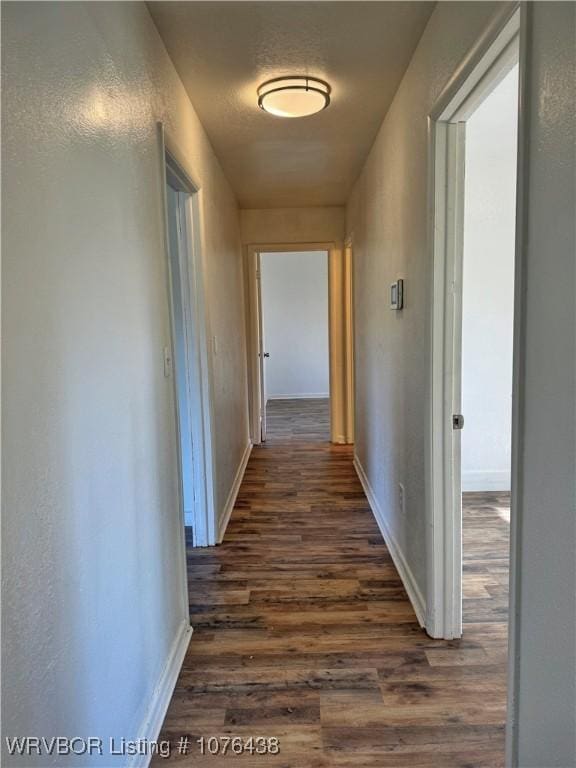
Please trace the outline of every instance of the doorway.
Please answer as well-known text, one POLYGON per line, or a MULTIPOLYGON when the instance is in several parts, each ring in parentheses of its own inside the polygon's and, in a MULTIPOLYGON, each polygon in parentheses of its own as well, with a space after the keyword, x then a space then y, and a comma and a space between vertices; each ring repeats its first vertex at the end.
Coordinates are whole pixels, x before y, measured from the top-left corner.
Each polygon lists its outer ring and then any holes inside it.
POLYGON ((173 376, 178 449, 178 469, 182 512, 187 544, 191 546, 208 546, 216 543, 216 534, 212 456, 211 405, 202 278, 200 267, 200 252, 198 190, 169 151, 165 150, 165 207, 171 329, 171 346, 164 349, 164 372, 166 377, 173 376))
MULTIPOLYGON (((250 437, 253 444, 257 445, 267 440, 267 405, 270 398, 265 389, 267 385, 265 381, 267 362, 273 359, 270 351, 265 348, 265 320, 263 310, 262 275, 261 266, 264 258, 276 254, 278 259, 294 257, 296 261, 301 253, 318 255, 328 266, 322 294, 327 300, 328 398, 324 397, 325 383, 318 389, 318 383, 313 383, 314 391, 306 394, 314 394, 310 408, 315 411, 321 399, 329 401, 329 441, 335 444, 353 444, 354 375, 350 368, 354 365, 353 346, 352 262, 351 243, 346 248, 342 242, 283 243, 246 245, 245 265, 248 382, 249 390, 250 437)), ((300 314, 293 312, 288 325, 294 325, 300 314)), ((301 290, 293 297, 297 303, 305 291, 301 290)), ((297 346, 301 346, 302 340, 307 334, 301 332, 297 346)), ((325 422, 325 415, 312 414, 312 418, 322 418, 325 422)), ((288 350, 284 345, 281 356, 288 350)))
POLYGON ((506 634, 508 619, 509 522, 510 503, 512 382, 518 99, 519 12, 515 11, 471 69, 461 73, 439 101, 430 118, 431 155, 434 160, 431 177, 433 263, 431 397, 429 460, 429 503, 431 523, 429 541, 429 584, 427 630, 432 636, 449 639, 461 637, 464 623, 495 620, 506 634))
POLYGON ((461 359, 462 411, 465 421, 461 436, 462 523, 463 554, 463 628, 480 617, 495 625, 507 622, 510 530, 511 457, 515 223, 518 108, 518 68, 516 64, 487 96, 466 121, 462 291, 462 350, 461 359))
POLYGON ((267 441, 303 440, 321 442, 330 440, 328 301, 328 251, 270 252, 263 251, 259 255, 262 394, 262 411, 261 440, 267 441))

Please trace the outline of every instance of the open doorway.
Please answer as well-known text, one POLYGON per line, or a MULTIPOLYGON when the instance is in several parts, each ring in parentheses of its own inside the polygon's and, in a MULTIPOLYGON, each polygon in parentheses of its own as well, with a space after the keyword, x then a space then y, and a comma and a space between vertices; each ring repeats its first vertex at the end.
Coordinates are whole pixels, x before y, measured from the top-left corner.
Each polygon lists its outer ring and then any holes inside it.
POLYGON ((427 630, 433 637, 460 638, 464 625, 492 622, 505 647, 508 622, 509 524, 512 426, 512 377, 517 169, 519 14, 515 11, 475 60, 469 61, 440 98, 431 115, 432 197, 431 241, 433 245, 432 340, 429 490, 431 523, 428 543, 430 564, 427 630))
MULTIPOLYGON (((268 411, 281 407, 270 401, 283 399, 293 401, 292 406, 302 412, 308 399, 309 416, 303 429, 313 428, 309 439, 329 440, 332 444, 352 444, 354 440, 354 381, 352 275, 352 241, 346 244, 338 242, 248 244, 246 248, 245 270, 248 379, 249 393, 250 437, 253 444, 257 445, 269 439, 267 419, 268 411), (266 258, 284 264, 284 269, 293 273, 275 282, 283 282, 283 292, 266 313, 263 303, 262 268, 266 258), (309 346, 315 351, 305 367, 325 370, 324 362, 328 356, 328 387, 321 375, 309 380, 304 387, 301 381, 296 390, 295 378, 302 375, 302 363, 294 363, 294 356, 301 347, 306 347, 313 338, 317 341, 309 346), (268 348, 272 338, 265 339, 267 321, 264 314, 275 313, 279 303, 284 305, 285 329, 275 352, 268 348), (294 378, 284 380, 280 389, 270 393, 270 361, 289 371, 294 378), (284 343, 290 328, 298 330, 288 344, 284 343), (320 265, 313 276, 306 276, 311 264, 320 265), (305 323, 307 313, 313 309, 314 318, 305 323), (326 433, 326 416, 330 430, 326 433), (301 261, 306 265, 303 272, 301 261)), ((302 437, 305 430, 297 430, 302 437)))
POLYGON ((328 294, 328 251, 260 252, 260 305, 262 352, 261 358, 263 411, 262 441, 308 440, 317 442, 330 441, 328 294))
POLYGON ((462 411, 465 423, 461 438, 463 573, 463 625, 477 622, 479 618, 492 623, 507 623, 510 523, 514 282, 515 227, 518 106, 518 68, 516 64, 486 97, 468 119, 466 125, 462 292, 462 411))
MULTIPOLYGON (((183 263, 182 254, 186 255, 186 235, 185 208, 188 196, 186 192, 177 189, 174 179, 169 174, 166 190, 172 308, 173 324, 172 354, 174 362, 175 390, 180 451, 182 497, 185 526, 193 532, 195 494, 193 464, 192 422, 193 416, 193 398, 192 389, 190 336, 193 332, 189 297, 183 277, 183 263)), ((165 373, 170 373, 170 359, 167 354, 165 358, 165 373)))
POLYGON ((170 153, 164 149, 165 168, 166 238, 168 265, 171 324, 171 346, 164 349, 164 371, 166 378, 173 376, 178 446, 178 471, 180 483, 180 497, 187 544, 191 546, 208 546, 216 543, 216 534, 211 441, 212 427, 203 291, 201 271, 198 267, 200 254, 198 190, 170 153))

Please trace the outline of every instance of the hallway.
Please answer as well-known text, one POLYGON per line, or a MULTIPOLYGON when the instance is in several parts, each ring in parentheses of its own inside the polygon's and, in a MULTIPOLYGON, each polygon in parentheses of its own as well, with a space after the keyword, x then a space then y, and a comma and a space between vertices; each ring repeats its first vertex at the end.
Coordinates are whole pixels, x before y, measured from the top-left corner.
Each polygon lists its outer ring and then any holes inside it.
POLYGON ((99 2, 2 2, 2 372, 0 762, 3 768, 147 768, 151 765, 284 768, 563 768, 576 767, 576 600, 576 488, 575 229, 576 193, 576 0, 558 3, 261 1, 99 2), (479 422, 499 433, 494 443, 471 437, 479 422), (505 314, 513 334, 501 335, 494 321, 505 314), (507 243, 505 264, 494 242, 499 231, 507 243), (487 396, 498 388, 505 395, 493 409, 487 396), (518 130, 501 142, 503 123, 518 130))
POLYGON ((194 633, 160 737, 172 741, 172 759, 183 765, 248 765, 308 768, 335 766, 482 766, 494 768, 503 764, 506 681, 505 555, 507 526, 494 508, 490 513, 489 553, 474 534, 475 521, 493 499, 466 499, 465 638, 459 641, 431 640, 420 628, 352 465, 352 447, 312 442, 300 423, 300 441, 294 440, 279 414, 291 408, 276 406, 276 428, 288 436, 254 448, 223 544, 215 549, 188 549, 190 608, 194 633), (202 756, 196 739, 204 736, 278 737, 280 755, 202 756), (190 736, 187 756, 178 755, 176 746, 181 736, 190 736))

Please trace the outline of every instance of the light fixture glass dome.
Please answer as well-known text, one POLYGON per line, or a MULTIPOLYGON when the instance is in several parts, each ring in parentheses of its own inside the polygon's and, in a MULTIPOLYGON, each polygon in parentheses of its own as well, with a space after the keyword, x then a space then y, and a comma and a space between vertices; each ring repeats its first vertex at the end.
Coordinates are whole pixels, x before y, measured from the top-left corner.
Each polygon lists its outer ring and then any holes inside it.
POLYGON ((330 86, 325 82, 316 78, 301 76, 280 77, 263 83, 258 89, 258 105, 264 110, 276 116, 289 118, 302 117, 314 114, 326 108, 330 102, 330 86))

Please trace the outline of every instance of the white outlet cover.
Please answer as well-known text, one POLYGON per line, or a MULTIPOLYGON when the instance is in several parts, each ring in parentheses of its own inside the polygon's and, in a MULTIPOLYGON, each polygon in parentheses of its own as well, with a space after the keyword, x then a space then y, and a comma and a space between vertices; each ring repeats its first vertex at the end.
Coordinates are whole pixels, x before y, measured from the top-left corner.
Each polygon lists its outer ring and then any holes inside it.
POLYGON ((400 512, 405 515, 405 489, 402 483, 398 483, 398 500, 400 512))
POLYGON ((164 375, 167 379, 172 375, 172 356, 170 347, 166 346, 163 351, 164 363, 164 375))

